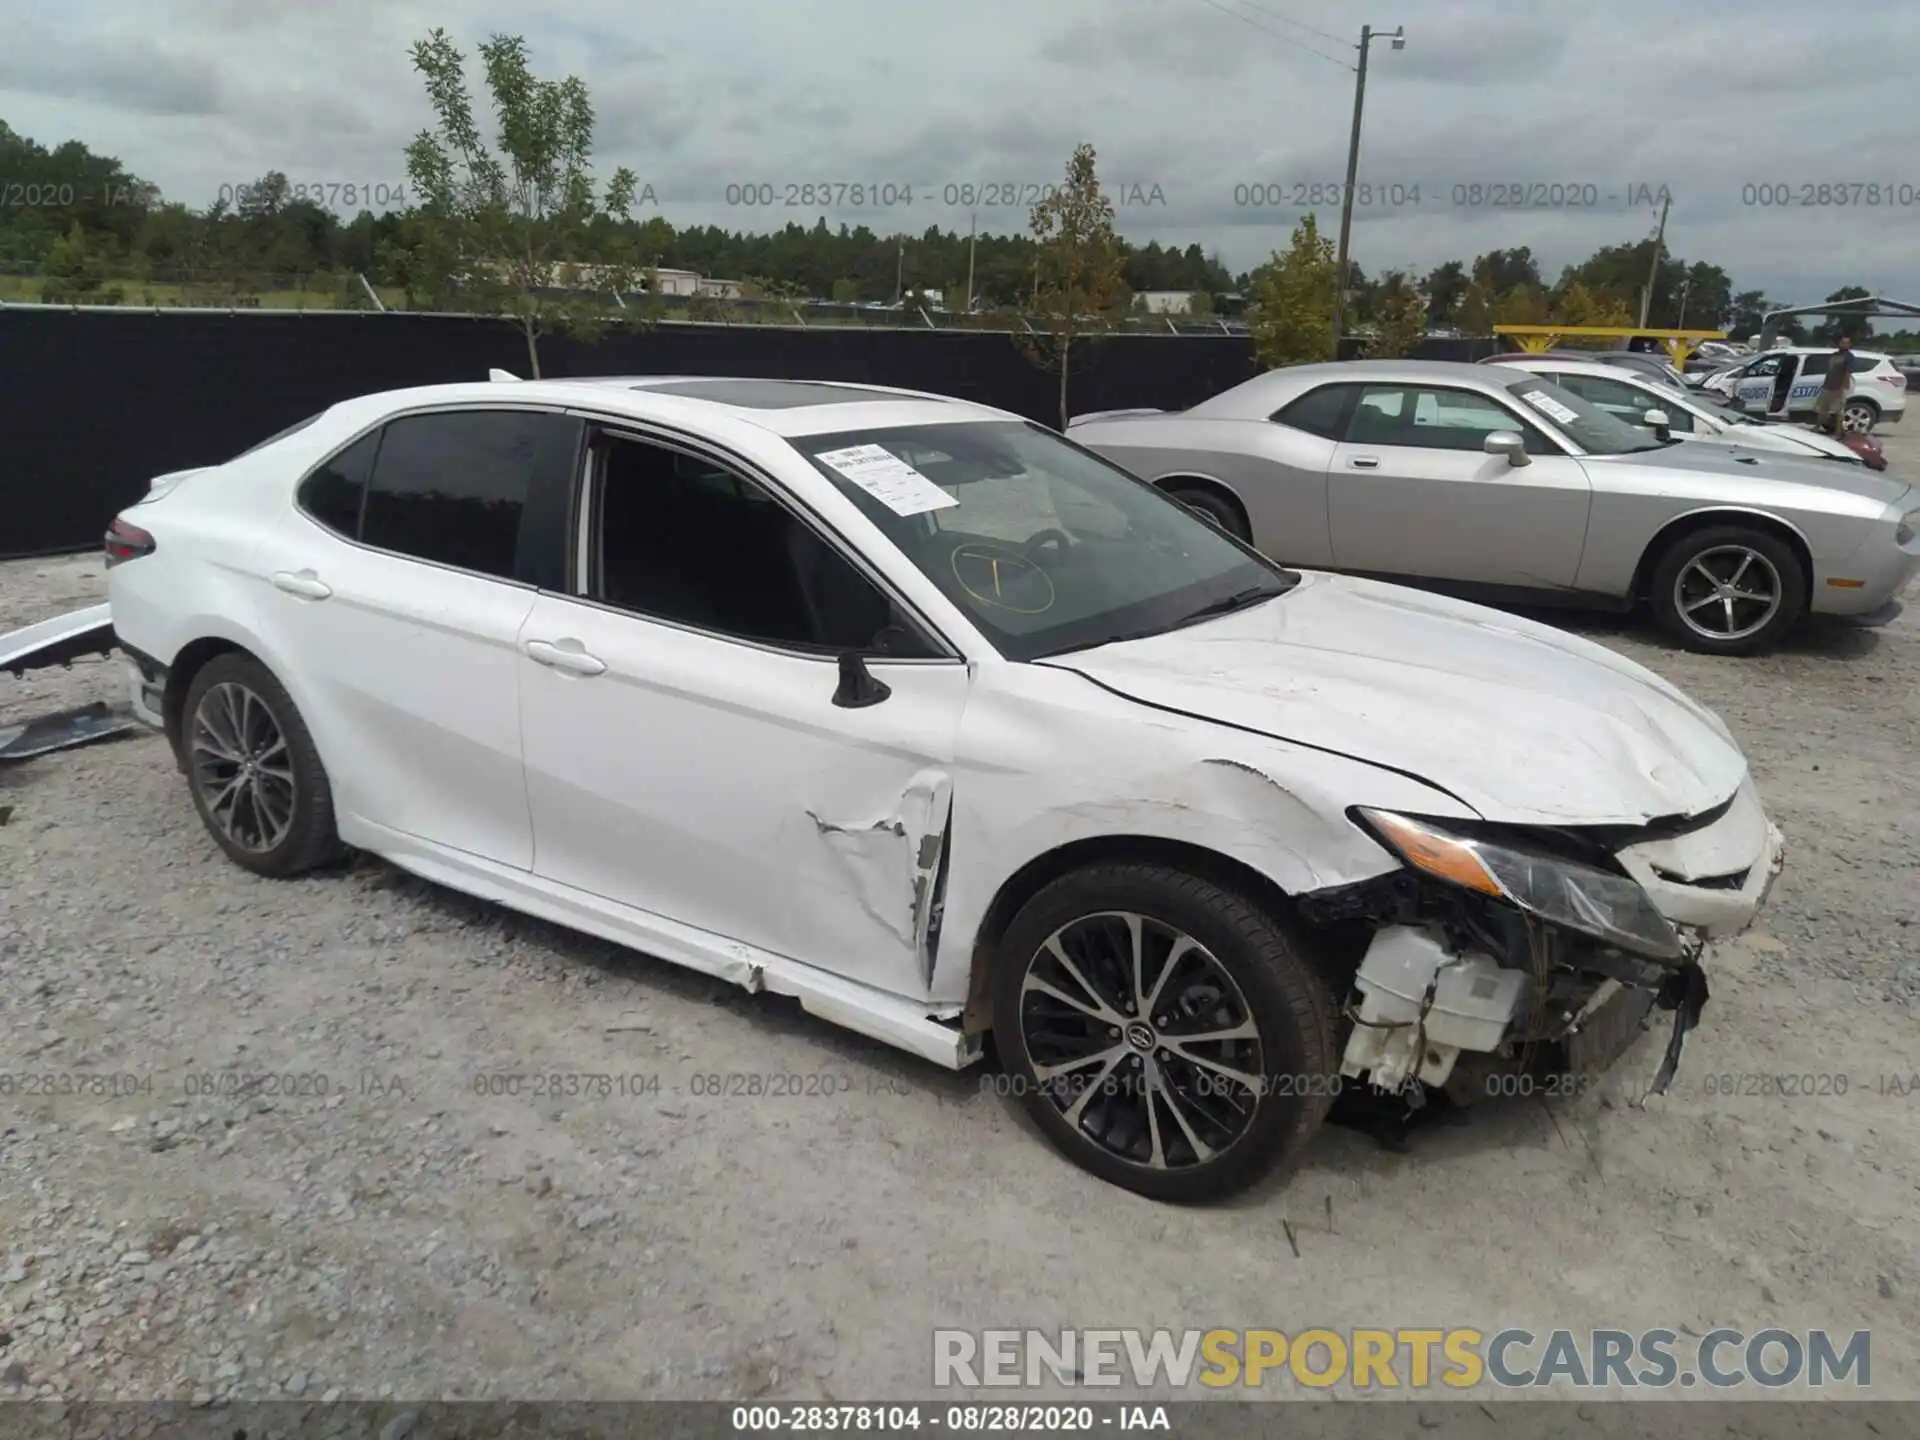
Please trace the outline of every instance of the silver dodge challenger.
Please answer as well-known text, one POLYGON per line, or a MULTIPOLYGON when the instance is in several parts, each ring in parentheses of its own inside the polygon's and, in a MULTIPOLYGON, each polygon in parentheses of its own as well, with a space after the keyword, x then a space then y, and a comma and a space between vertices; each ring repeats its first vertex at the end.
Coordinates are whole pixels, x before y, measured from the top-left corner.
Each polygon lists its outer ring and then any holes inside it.
POLYGON ((1287 565, 1375 576, 1483 599, 1629 609, 1647 602, 1667 633, 1690 649, 1733 656, 1766 650, 1809 611, 1881 625, 1901 610, 1897 597, 1920 567, 1920 496, 1905 480, 1809 458, 1729 453, 1659 438, 1543 377, 1501 366, 1415 361, 1357 361, 1281 368, 1240 384, 1184 412, 1108 411, 1074 418, 1067 436, 1176 496, 1211 521, 1287 565))

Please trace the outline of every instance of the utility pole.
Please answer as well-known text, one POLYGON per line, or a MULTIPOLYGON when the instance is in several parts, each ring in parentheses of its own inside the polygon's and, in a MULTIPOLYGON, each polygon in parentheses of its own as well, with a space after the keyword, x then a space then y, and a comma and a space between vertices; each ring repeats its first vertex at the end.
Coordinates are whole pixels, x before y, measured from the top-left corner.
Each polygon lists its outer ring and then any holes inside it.
MULTIPOLYGON (((1352 213, 1358 161, 1367 71, 1371 42, 1379 34, 1369 25, 1363 25, 1360 39, 1353 113, 1337 254, 1336 289, 1333 318, 1332 359, 1338 360, 1340 343, 1345 326, 1352 213)), ((1405 48, 1404 26, 1400 26, 1390 37, 1394 51, 1405 48)))
POLYGON ((975 264, 975 249, 977 233, 977 212, 970 212, 969 263, 967 281, 965 314, 971 315, 973 310, 975 264))
POLYGON ((1663 202, 1655 238, 1654 249, 1647 282, 1643 291, 1639 317, 1639 326, 1644 329, 1648 325, 1651 302, 1663 249, 1664 231, 1671 203, 1670 194, 1663 202))
POLYGON ((903 287, 904 267, 904 237, 897 237, 897 258, 896 291, 895 306, 902 305, 904 291, 903 287))
POLYGON ((1684 329, 1690 288, 1690 276, 1683 280, 1680 301, 1680 312, 1678 321, 1675 328, 1684 329))

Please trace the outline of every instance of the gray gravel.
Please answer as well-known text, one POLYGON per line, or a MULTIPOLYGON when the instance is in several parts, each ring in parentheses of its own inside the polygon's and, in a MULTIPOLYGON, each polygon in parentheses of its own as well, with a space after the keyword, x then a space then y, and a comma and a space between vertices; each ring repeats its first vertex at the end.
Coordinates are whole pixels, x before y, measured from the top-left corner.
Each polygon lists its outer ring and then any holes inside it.
MULTIPOLYGON (((1670 652, 1639 625, 1567 621, 1669 676, 1722 713, 1744 743, 1791 850, 1766 928, 1715 953, 1715 997, 1672 1096, 1638 1103, 1659 1044, 1644 1040, 1605 1087, 1570 1103, 1494 1102, 1392 1154, 1353 1130, 1328 1129, 1293 1183, 1211 1211, 1160 1208, 1095 1182, 1053 1156, 978 1078, 948 1075, 764 1000, 365 863, 339 873, 274 884, 231 866, 203 833, 160 739, 145 735, 0 770, 0 1075, 0 1311, 0 1396, 184 1400, 489 1397, 865 1399, 929 1395, 932 1327, 1394 1325, 1872 1328, 1876 1395, 1919 1396, 1920 1259, 1912 1222, 1920 1185, 1920 1098, 1886 1092, 1879 1077, 1912 1073, 1920 851, 1920 608, 1878 635, 1821 628, 1762 661, 1719 661, 1670 652), (1753 1072, 1846 1075, 1846 1095, 1712 1095, 1704 1077, 1753 1072), (831 1076, 793 1097, 721 1097, 703 1076, 831 1076), (504 1074, 559 1075, 558 1094, 500 1093, 504 1074)), ((102 595, 97 559, 0 565, 0 631, 102 595)), ((64 704, 121 699, 118 666, 102 661, 0 683, 0 726, 64 704)))

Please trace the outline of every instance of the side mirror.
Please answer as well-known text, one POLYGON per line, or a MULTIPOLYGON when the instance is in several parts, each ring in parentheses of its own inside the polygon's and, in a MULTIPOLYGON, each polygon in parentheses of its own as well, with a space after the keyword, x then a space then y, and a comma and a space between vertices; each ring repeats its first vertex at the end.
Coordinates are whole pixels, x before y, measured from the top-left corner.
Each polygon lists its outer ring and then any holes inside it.
POLYGON ((847 652, 840 655, 838 663, 839 683, 831 702, 836 706, 843 708, 865 708, 882 702, 890 696, 892 689, 872 675, 861 655, 856 652, 847 652))
POLYGON ((1530 464, 1530 458, 1526 453, 1524 437, 1517 431, 1498 430, 1488 434, 1483 443, 1484 450, 1489 455, 1505 457, 1510 465, 1518 467, 1530 464))
POLYGON ((1657 437, 1663 441, 1671 438, 1670 417, 1664 410, 1650 409, 1643 416, 1643 424, 1654 431, 1657 437))

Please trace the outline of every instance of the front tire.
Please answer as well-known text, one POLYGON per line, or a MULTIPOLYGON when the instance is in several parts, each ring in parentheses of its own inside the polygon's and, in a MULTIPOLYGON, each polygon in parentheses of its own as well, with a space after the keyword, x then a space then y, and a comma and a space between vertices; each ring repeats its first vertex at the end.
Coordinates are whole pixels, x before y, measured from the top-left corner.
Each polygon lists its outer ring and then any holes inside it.
POLYGON ((1806 605, 1807 574, 1793 548, 1772 533, 1741 525, 1716 525, 1692 531, 1669 543, 1654 566, 1650 584, 1650 599, 1661 628, 1681 645, 1700 653, 1736 656, 1753 654, 1772 648, 1798 620, 1806 605))
POLYGON ((1180 1202, 1213 1200, 1245 1190, 1269 1173, 1291 1167, 1319 1127, 1340 1087, 1337 1003, 1293 926, 1247 896, 1209 880, 1160 864, 1114 862, 1075 871, 1050 883, 1021 908, 1000 946, 994 985, 994 1037, 1010 1083, 1043 1133, 1070 1160, 1109 1182, 1153 1199, 1180 1202))
POLYGON ((196 809, 216 842, 232 860, 254 873, 272 877, 291 876, 340 858, 341 847, 335 826, 330 784, 306 725, 284 688, 262 663, 241 653, 217 655, 193 677, 182 710, 182 744, 189 784, 196 809))

